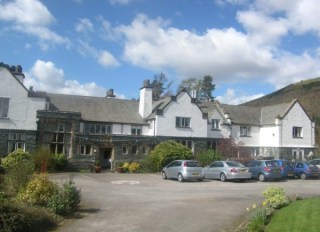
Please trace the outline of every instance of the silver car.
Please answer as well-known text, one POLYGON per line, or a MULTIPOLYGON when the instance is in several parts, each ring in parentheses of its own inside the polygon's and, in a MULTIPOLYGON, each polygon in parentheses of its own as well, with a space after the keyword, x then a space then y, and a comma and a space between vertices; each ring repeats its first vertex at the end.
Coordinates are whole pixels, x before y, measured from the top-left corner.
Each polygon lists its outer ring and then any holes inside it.
POLYGON ((163 168, 162 173, 162 178, 164 179, 171 178, 176 179, 180 182, 182 182, 186 180, 193 180, 202 181, 203 179, 203 173, 202 168, 199 164, 198 161, 192 160, 175 160, 173 161, 163 168))
POLYGON ((215 161, 210 165, 206 167, 203 169, 204 173, 204 178, 213 179, 219 179, 224 182, 228 180, 236 180, 234 179, 243 180, 247 180, 251 179, 252 175, 249 171, 249 169, 239 162, 235 161, 215 161))

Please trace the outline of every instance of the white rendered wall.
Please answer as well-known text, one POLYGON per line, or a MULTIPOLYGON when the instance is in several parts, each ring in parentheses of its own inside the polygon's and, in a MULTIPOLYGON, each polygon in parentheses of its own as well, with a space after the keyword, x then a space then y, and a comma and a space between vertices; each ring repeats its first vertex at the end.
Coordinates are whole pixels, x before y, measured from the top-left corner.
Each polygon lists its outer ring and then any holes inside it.
POLYGON ((230 125, 222 124, 224 121, 224 119, 220 113, 219 114, 216 108, 213 111, 208 114, 210 115, 208 120, 209 122, 207 125, 207 137, 210 138, 229 138, 230 136, 231 130, 230 125), (212 119, 219 119, 220 121, 220 127, 217 131, 217 129, 212 129, 212 123, 211 125, 212 119))
POLYGON ((257 146, 259 145, 260 135, 260 130, 259 126, 251 126, 250 136, 240 136, 240 125, 234 124, 233 123, 232 128, 231 137, 234 138, 235 142, 239 144, 239 143, 245 146, 257 146))
POLYGON ((207 137, 207 119, 203 119, 201 111, 197 105, 191 102, 191 98, 186 92, 181 92, 177 97, 176 101, 172 101, 165 109, 162 115, 157 115, 156 120, 155 135, 159 136, 196 137, 207 137), (191 118, 191 128, 176 128, 176 117, 187 117, 191 118))
POLYGON ((46 105, 46 98, 32 98, 28 97, 28 92, 21 84, 17 79, 13 77, 11 73, 5 68, 0 68, 0 78, 1 88, 0 97, 9 98, 9 102, 8 119, 0 119, 0 129, 7 129, 30 130, 37 130, 36 117, 37 110, 44 110, 46 105))
POLYGON ((279 126, 269 126, 261 127, 260 130, 260 146, 265 147, 276 147, 280 146, 280 137, 281 125, 277 125, 279 126))
POLYGON ((294 105, 284 118, 282 119, 281 142, 280 146, 285 147, 314 147, 314 130, 312 122, 307 115, 301 106, 297 103, 294 104, 294 105), (292 133, 292 128, 295 127, 303 127, 302 138, 293 138, 292 133))

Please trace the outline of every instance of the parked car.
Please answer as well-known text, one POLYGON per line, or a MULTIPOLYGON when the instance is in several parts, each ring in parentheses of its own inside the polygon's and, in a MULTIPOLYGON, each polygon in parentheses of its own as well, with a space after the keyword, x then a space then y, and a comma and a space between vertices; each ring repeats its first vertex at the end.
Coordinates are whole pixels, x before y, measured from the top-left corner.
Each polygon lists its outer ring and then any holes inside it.
POLYGON ((251 179, 252 175, 249 171, 249 169, 239 162, 235 161, 216 161, 211 164, 203 169, 204 174, 204 178, 213 179, 219 179, 224 182, 228 180, 237 180, 235 179, 242 180, 246 180, 251 179))
POLYGON ((203 176, 203 170, 198 161, 192 160, 174 160, 164 167, 162 171, 162 178, 164 179, 171 178, 176 179, 180 182, 182 182, 186 180, 196 180, 201 181, 204 179, 203 176))
POLYGON ((320 170, 319 169, 316 165, 309 162, 296 162, 294 167, 294 171, 296 176, 302 179, 305 179, 313 177, 318 178, 320 174, 320 170))
POLYGON ((282 178, 281 171, 277 161, 275 160, 252 160, 245 163, 245 166, 249 168, 249 170, 252 174, 252 178, 257 179, 262 182, 268 180, 277 180, 282 178))
POLYGON ((278 164, 280 168, 281 174, 283 178, 293 178, 295 177, 294 170, 293 162, 286 160, 278 159, 274 160, 277 161, 278 164))
POLYGON ((310 163, 316 165, 319 169, 320 167, 320 159, 314 159, 310 161, 310 163))

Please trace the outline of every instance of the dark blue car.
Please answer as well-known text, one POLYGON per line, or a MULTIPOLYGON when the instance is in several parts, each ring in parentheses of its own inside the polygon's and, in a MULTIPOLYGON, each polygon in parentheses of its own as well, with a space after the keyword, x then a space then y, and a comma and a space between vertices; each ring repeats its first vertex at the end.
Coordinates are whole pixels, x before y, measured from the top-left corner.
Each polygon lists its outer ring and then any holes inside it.
POLYGON ((277 161, 273 160, 252 160, 245 163, 245 166, 249 168, 249 172, 253 173, 252 174, 252 178, 257 179, 262 182, 269 179, 276 180, 278 180, 282 178, 282 177, 279 165, 277 161))
POLYGON ((313 178, 319 178, 320 173, 320 169, 315 165, 311 163, 307 162, 296 162, 294 166, 294 171, 296 176, 302 179, 313 178))
POLYGON ((291 161, 279 159, 274 160, 277 162, 280 168, 281 174, 283 178, 293 178, 295 177, 294 170, 294 165, 291 161))

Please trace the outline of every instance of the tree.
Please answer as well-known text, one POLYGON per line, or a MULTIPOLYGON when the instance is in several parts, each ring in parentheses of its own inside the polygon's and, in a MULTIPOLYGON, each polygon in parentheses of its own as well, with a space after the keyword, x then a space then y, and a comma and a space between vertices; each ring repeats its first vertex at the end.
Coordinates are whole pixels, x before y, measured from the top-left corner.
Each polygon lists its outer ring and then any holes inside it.
POLYGON ((169 163, 174 160, 181 159, 190 159, 192 156, 192 152, 190 149, 183 145, 174 141, 169 140, 158 144, 148 157, 148 161, 147 162, 149 166, 152 171, 161 171, 162 168, 169 163))
POLYGON ((168 81, 164 73, 162 72, 159 74, 157 74, 155 75, 151 84, 151 87, 153 87, 153 92, 152 94, 153 100, 158 100, 162 97, 160 96, 167 95, 164 93, 166 89, 167 90, 169 91, 169 89, 172 83, 172 81, 165 86, 164 86, 167 81, 168 81))
POLYGON ((199 101, 204 102, 210 101, 214 99, 213 95, 212 97, 212 92, 213 92, 215 88, 215 84, 212 84, 213 79, 211 76, 207 75, 208 76, 204 76, 201 80, 194 78, 190 78, 182 80, 178 88, 178 91, 180 91, 184 88, 191 96, 199 101))

